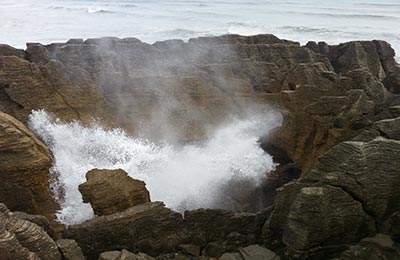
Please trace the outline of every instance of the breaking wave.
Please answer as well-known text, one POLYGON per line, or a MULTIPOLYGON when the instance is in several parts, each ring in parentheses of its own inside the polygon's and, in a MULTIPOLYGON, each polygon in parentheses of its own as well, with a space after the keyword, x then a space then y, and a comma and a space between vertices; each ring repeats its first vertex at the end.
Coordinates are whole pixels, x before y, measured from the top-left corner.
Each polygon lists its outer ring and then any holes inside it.
POLYGON ((76 224, 93 217, 93 212, 89 204, 84 204, 78 189, 79 184, 85 182, 85 173, 94 168, 105 169, 124 169, 131 177, 144 180, 150 192, 152 201, 163 201, 167 206, 179 211, 203 207, 207 208, 218 207, 215 203, 220 198, 221 186, 232 180, 250 180, 256 185, 266 177, 266 173, 272 170, 275 166, 270 155, 266 154, 260 147, 258 141, 260 136, 264 135, 270 129, 280 124, 281 116, 272 112, 262 116, 255 116, 246 120, 235 120, 219 129, 207 140, 200 144, 177 145, 164 143, 160 144, 130 136, 120 129, 105 129, 95 122, 90 125, 85 126, 78 122, 63 123, 44 111, 33 111, 29 119, 29 125, 32 130, 37 133, 53 152, 55 163, 52 170, 53 174, 57 174, 58 180, 52 184, 55 195, 61 206, 61 210, 57 214, 59 221, 67 225, 76 224))

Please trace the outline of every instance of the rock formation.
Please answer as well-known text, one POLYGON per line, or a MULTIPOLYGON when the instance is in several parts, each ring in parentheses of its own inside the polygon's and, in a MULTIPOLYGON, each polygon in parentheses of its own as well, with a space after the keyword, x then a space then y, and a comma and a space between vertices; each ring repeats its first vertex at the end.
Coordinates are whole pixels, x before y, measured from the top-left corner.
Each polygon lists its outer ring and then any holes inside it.
POLYGON ((61 255, 59 252, 56 244, 42 228, 31 222, 15 218, 10 212, 5 205, 1 203, 0 206, 0 259, 9 260, 21 259, 61 260, 61 255))
MULTIPOLYGON (((365 237, 375 234, 384 227, 384 221, 398 211, 400 172, 398 162, 400 145, 397 134, 398 119, 380 120, 351 141, 344 142, 334 147, 319 159, 316 165, 308 176, 300 180, 286 185, 279 190, 274 209, 269 220, 264 227, 264 235, 271 241, 275 239, 277 234, 281 238, 289 254, 307 259, 325 258, 327 252, 333 256, 335 250, 339 252, 346 248, 347 244, 365 237)), ((386 226, 387 231, 395 237, 396 233, 386 226)), ((389 226, 396 226, 395 221, 389 221, 389 226)))
POLYGON ((109 251, 125 249, 134 252, 140 251, 153 256, 174 252, 178 248, 182 251, 183 245, 190 243, 197 247, 206 249, 212 247, 218 247, 219 256, 224 252, 234 250, 242 246, 246 246, 256 242, 261 234, 261 228, 269 212, 263 212, 258 214, 250 213, 235 213, 223 210, 201 209, 193 211, 186 211, 184 216, 164 207, 162 203, 154 202, 136 206, 124 211, 110 215, 98 217, 78 225, 71 225, 63 236, 75 239, 82 248, 85 255, 90 259, 95 259, 103 251, 109 251))
POLYGON ((82 194, 84 203, 90 203, 96 215, 100 216, 103 215, 107 215, 123 211, 134 206, 150 202, 150 196, 148 190, 147 190, 143 181, 135 180, 128 176, 126 172, 120 169, 116 170, 103 170, 93 169, 86 174, 87 181, 79 186, 79 190, 82 194))
POLYGON ((66 239, 61 239, 56 241, 58 247, 63 257, 63 260, 85 260, 85 258, 80 247, 79 246, 76 242, 77 241, 66 239))
POLYGON ((381 259, 397 259, 400 254, 399 248, 396 247, 390 236, 385 235, 381 234, 377 234, 376 236, 370 238, 366 238, 362 240, 358 245, 352 246, 347 250, 342 253, 339 259, 342 260, 367 260, 367 259, 371 260, 376 259, 376 260, 381 259))
POLYGON ((136 206, 119 213, 99 217, 85 222, 79 225, 70 226, 64 237, 74 238, 81 247, 85 255, 90 259, 96 259, 101 252, 125 249, 132 251, 144 251, 149 254, 154 255, 171 252, 175 250, 176 245, 181 244, 183 237, 183 229, 182 231, 183 220, 181 215, 169 209, 164 207, 162 203, 148 203, 136 206))
MULTIPOLYGON (((256 191, 269 197, 262 199, 262 207, 273 206, 257 213, 238 213, 222 210, 200 209, 179 214, 157 202, 138 205, 126 198, 137 197, 129 192, 131 179, 122 172, 112 172, 116 178, 94 173, 81 188, 85 200, 91 203, 98 217, 68 228, 63 237, 76 240, 87 259, 96 259, 102 252, 118 250, 101 256, 121 258, 122 254, 139 256, 135 253, 143 252, 159 259, 208 259, 212 258, 250 260, 260 256, 264 259, 373 259, 380 256, 390 259, 399 259, 400 217, 399 167, 400 135, 400 87, 399 67, 394 58, 394 51, 387 42, 379 41, 357 41, 334 45, 310 42, 305 46, 270 35, 249 36, 225 35, 218 37, 203 37, 186 41, 175 40, 146 44, 134 38, 73 39, 67 42, 47 45, 29 43, 26 50, 18 50, 6 45, 0 45, 0 112, 0 133, 2 137, 0 151, 0 197, 11 209, 50 215, 56 210, 49 188, 49 170, 52 162, 50 152, 24 126, 32 109, 45 109, 64 121, 79 120, 85 124, 96 117, 106 126, 120 126, 133 135, 159 140, 194 141, 207 137, 206 133, 224 122, 227 115, 247 116, 251 111, 249 104, 267 104, 283 114, 283 124, 260 139, 261 145, 280 165, 263 186, 256 191), (119 191, 114 196, 102 190, 105 185, 119 191), (15 200, 16 192, 23 200, 15 200)), ((12 228, 0 226, 2 255, 10 255, 10 248, 26 259, 38 259, 40 252, 26 245, 12 228)), ((255 193, 248 195, 247 204, 241 208, 256 210, 261 206, 252 199, 255 193)), ((140 204, 149 200, 148 195, 140 183, 140 204)), ((15 222, 17 218, 1 217, 1 221, 15 222)), ((231 196, 245 202, 246 196, 231 196)), ((27 226, 36 225, 18 219, 27 226)))
POLYGON ((102 253, 99 257, 99 260, 154 260, 154 258, 142 253, 134 254, 126 250, 122 250, 121 252, 117 251, 111 251, 102 253))
POLYGON ((18 210, 36 214, 43 214, 49 217, 53 216, 58 207, 52 198, 52 194, 50 188, 50 175, 49 170, 52 165, 52 155, 46 146, 30 131, 20 122, 11 116, 4 113, 0 112, 0 184, 0 202, 4 203, 12 210, 18 210))

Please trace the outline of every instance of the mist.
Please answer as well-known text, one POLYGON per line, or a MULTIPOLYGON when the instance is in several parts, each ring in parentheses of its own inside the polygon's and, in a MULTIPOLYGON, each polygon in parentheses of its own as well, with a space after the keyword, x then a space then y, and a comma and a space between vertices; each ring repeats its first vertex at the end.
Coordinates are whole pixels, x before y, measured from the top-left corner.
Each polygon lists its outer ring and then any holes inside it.
POLYGON ((199 208, 226 208, 219 199, 222 185, 232 180, 242 180, 251 181, 255 187, 265 179, 267 173, 275 168, 272 158, 259 147, 258 138, 280 124, 281 119, 280 114, 271 110, 267 113, 256 115, 244 120, 234 120, 229 123, 219 127, 208 139, 200 143, 192 144, 183 144, 155 143, 148 140, 132 137, 120 129, 105 129, 96 122, 85 126, 78 122, 63 123, 44 111, 33 111, 29 119, 30 128, 36 132, 50 148, 54 155, 55 162, 52 172, 54 176, 52 187, 61 208, 57 215, 59 221, 68 225, 80 223, 93 217, 93 212, 89 204, 84 204, 78 189, 79 184, 85 182, 85 175, 87 171, 94 168, 105 169, 123 169, 132 177, 146 182, 152 201, 163 201, 168 207, 181 212, 185 210, 199 208))

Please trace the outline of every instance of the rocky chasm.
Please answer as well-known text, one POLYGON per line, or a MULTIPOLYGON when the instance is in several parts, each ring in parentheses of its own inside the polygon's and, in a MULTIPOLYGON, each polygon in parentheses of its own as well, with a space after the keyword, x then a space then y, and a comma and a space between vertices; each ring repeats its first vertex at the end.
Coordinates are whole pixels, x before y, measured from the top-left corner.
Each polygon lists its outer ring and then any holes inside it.
POLYGON ((148 44, 134 38, 71 39, 67 42, 44 45, 29 42, 25 51, 0 44, 0 239, 0 259, 243 259, 398 259, 400 255, 400 164, 400 68, 394 58, 395 54, 389 43, 382 41, 355 41, 337 45, 309 42, 305 46, 270 35, 243 36, 226 35, 191 39, 187 42, 172 40, 148 44))

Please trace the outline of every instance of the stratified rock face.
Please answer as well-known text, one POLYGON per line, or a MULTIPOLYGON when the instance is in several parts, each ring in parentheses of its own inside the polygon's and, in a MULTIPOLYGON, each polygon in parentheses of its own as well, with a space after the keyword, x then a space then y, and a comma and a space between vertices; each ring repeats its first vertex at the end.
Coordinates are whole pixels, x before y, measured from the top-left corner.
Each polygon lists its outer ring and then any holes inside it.
POLYGON ((54 228, 50 222, 49 219, 41 215, 38 215, 28 214, 24 212, 20 212, 17 211, 13 212, 12 211, 12 216, 19 219, 28 221, 34 223, 39 226, 43 228, 52 238, 55 238, 56 236, 56 232, 54 228))
POLYGON ((58 207, 52 198, 52 194, 50 190, 50 175, 49 170, 52 165, 52 157, 50 152, 46 146, 40 141, 19 121, 7 114, 0 112, 0 188, 0 201, 6 204, 12 210, 19 210, 29 212, 27 213, 42 214, 51 217, 55 212, 58 207))
POLYGON ((339 259, 342 260, 365 260, 396 259, 400 259, 400 247, 394 243, 390 237, 382 234, 378 234, 374 237, 368 238, 363 239, 360 243, 356 245, 351 247, 347 250, 342 253, 339 259))
POLYGON ((145 204, 136 206, 122 212, 96 218, 85 222, 79 225, 70 226, 65 236, 72 238, 77 241, 85 255, 89 259, 96 259, 101 252, 125 249, 133 252, 140 251, 153 255, 157 255, 163 253, 174 252, 177 245, 181 244, 184 237, 183 222, 182 216, 178 213, 174 212, 169 209, 164 207, 162 203, 147 203, 145 204))
POLYGON ((318 158, 335 145, 358 134, 358 130, 370 124, 390 95, 380 80, 385 79, 386 87, 395 93, 396 80, 394 52, 388 43, 380 41, 351 42, 331 47, 325 43, 310 43, 303 47, 297 43, 280 39, 272 35, 243 36, 235 35, 226 35, 218 37, 204 37, 190 40, 186 43, 179 40, 160 42, 149 45, 134 38, 120 39, 112 37, 86 40, 74 39, 65 43, 47 45, 29 44, 24 56, 20 55, 20 50, 11 50, 7 46, 0 53, 0 110, 9 113, 24 122, 32 109, 45 109, 63 120, 79 119, 87 122, 92 117, 100 118, 105 124, 117 125, 133 133, 154 139, 197 140, 205 137, 206 130, 223 122, 228 114, 241 114, 253 103, 278 105, 284 116, 283 125, 268 142, 278 149, 283 150, 306 176, 318 158))
POLYGON ((300 180, 286 185, 279 190, 274 209, 270 218, 264 227, 264 236, 271 241, 278 235, 286 246, 286 250, 290 255, 304 259, 323 259, 327 256, 336 256, 347 247, 346 244, 359 240, 380 230, 384 229, 396 239, 396 213, 399 208, 400 193, 398 188, 400 184, 400 168, 398 164, 400 145, 396 130, 400 121, 396 119, 379 121, 365 131, 371 134, 365 134, 354 139, 361 139, 365 141, 347 141, 336 146, 319 159, 318 163, 308 176, 300 180), (386 223, 382 224, 390 215, 391 217, 386 223))
MULTIPOLYGON (((174 252, 179 245, 192 244, 201 248, 206 255, 215 256, 258 242, 263 223, 263 239, 268 247, 298 259, 324 259, 340 256, 350 243, 356 243, 367 236, 384 230, 397 242, 400 234, 398 217, 400 196, 399 190, 400 108, 398 66, 394 59, 394 52, 388 43, 380 41, 360 41, 334 45, 311 42, 304 46, 269 35, 250 36, 227 35, 218 37, 204 37, 190 40, 186 43, 178 40, 160 42, 150 45, 133 38, 124 39, 110 38, 81 40, 75 39, 66 43, 49 45, 29 44, 26 51, 16 50, 4 45, 0 45, 0 109, 25 123, 31 109, 45 109, 65 121, 76 119, 86 122, 92 117, 99 117, 105 125, 116 124, 134 134, 151 138, 190 141, 205 138, 206 130, 222 123, 229 114, 246 115, 248 104, 258 103, 271 105, 283 114, 283 123, 264 140, 263 147, 272 154, 282 155, 279 161, 282 165, 275 174, 278 180, 265 186, 276 187, 301 174, 302 179, 280 188, 271 215, 265 223, 268 214, 235 213, 217 210, 199 210, 186 212, 184 217, 158 203, 149 203, 128 208, 132 204, 120 206, 121 194, 113 198, 99 189, 83 196, 100 210, 118 205, 109 212, 98 212, 99 215, 112 213, 69 228, 66 235, 75 239, 89 258, 94 260, 103 251, 128 249, 133 252, 142 251, 151 255, 174 252), (98 199, 99 193, 106 204, 98 199)), ((51 159, 46 157, 38 144, 17 127, 4 120, 4 140, 11 140, 4 153, 0 150, 0 158, 12 161, 7 149, 21 154, 19 162, 33 170, 36 176, 42 176, 42 169, 48 169, 51 159), (22 150, 13 147, 19 140, 26 140, 22 150)), ((41 207, 36 197, 42 190, 33 180, 27 185, 20 171, 15 172, 5 163, 0 181, 12 179, 12 185, 1 185, 3 194, 23 194, 23 209, 33 211, 41 207), (40 189, 31 193, 29 189, 40 189)), ((12 234, 2 231, 4 236, 15 242, 12 234)), ((94 178, 95 188, 104 184, 94 178)), ((245 255, 232 253, 231 260, 245 255)), ((43 183, 48 184, 48 176, 43 174, 43 183)), ((17 203, 12 197, 6 197, 9 203, 17 203)), ((31 251, 22 250, 29 260, 31 251)), ((47 192, 42 198, 51 198, 47 192)))
POLYGON ((8 45, 4 44, 0 44, 0 56, 15 56, 23 59, 25 57, 25 53, 24 50, 16 49, 8 45))
POLYGON ((154 258, 143 253, 134 254, 126 250, 122 250, 121 252, 117 251, 113 251, 105 252, 100 255, 98 260, 154 260, 154 258))
POLYGON ((140 251, 153 256, 175 252, 180 246, 191 243, 193 247, 205 248, 203 254, 214 254, 218 252, 218 256, 227 251, 235 250, 240 247, 256 243, 268 213, 264 212, 259 214, 249 213, 235 213, 223 210, 208 210, 202 209, 185 212, 184 217, 180 214, 164 207, 162 203, 156 202, 136 206, 119 213, 95 218, 78 225, 69 226, 65 236, 76 240, 81 247, 87 259, 96 259, 101 252, 125 249, 134 252, 140 251))
POLYGON ((63 260, 85 260, 85 257, 84 257, 81 249, 78 244, 73 240, 65 239, 61 239, 56 241, 57 245, 61 252, 63 257, 63 260))
POLYGON ((116 170, 103 170, 93 169, 86 174, 87 181, 79 186, 79 190, 82 194, 84 202, 91 204, 95 214, 99 216, 103 215, 107 215, 123 211, 131 207, 149 202, 150 202, 150 198, 148 190, 147 190, 143 181, 133 179, 124 171, 120 169, 116 170))
POLYGON ((400 141, 378 137, 370 142, 344 142, 331 149, 327 154, 320 158, 319 162, 314 170, 310 173, 310 178, 316 178, 333 185, 341 188, 363 204, 364 210, 374 217, 378 221, 391 214, 399 208, 400 194, 400 161, 398 160, 400 155, 400 141))
POLYGON ((386 88, 391 92, 396 94, 400 94, 400 66, 396 66, 387 76, 384 80, 383 83, 384 83, 386 88))
POLYGON ((276 254, 272 251, 264 247, 257 245, 251 245, 244 248, 239 249, 239 253, 226 253, 222 255, 219 259, 222 260, 280 260, 281 258, 276 254))
POLYGON ((362 204, 354 199, 347 193, 340 188, 328 185, 297 182, 292 182, 281 189, 278 193, 274 211, 268 224, 270 229, 281 229, 282 239, 291 255, 303 258, 314 259, 307 254, 315 248, 320 248, 326 246, 342 246, 347 243, 350 243, 375 231, 374 220, 363 211, 362 204))
POLYGON ((62 260, 61 255, 56 244, 42 228, 31 222, 15 218, 8 210, 4 204, 0 204, 0 259, 9 260, 13 259, 42 260, 62 260))
MULTIPOLYGON (((29 115, 32 110, 44 109, 55 114, 63 120, 79 119, 88 121, 90 118, 103 115, 102 104, 103 100, 101 94, 91 79, 88 73, 79 68, 67 67, 60 63, 53 60, 44 65, 37 65, 21 58, 14 56, 2 56, 0 53, 0 111, 5 112, 15 117, 26 124, 29 115)), ((31 60, 36 60, 32 56, 31 60)))

